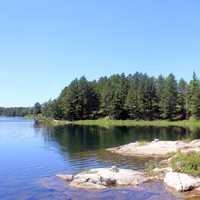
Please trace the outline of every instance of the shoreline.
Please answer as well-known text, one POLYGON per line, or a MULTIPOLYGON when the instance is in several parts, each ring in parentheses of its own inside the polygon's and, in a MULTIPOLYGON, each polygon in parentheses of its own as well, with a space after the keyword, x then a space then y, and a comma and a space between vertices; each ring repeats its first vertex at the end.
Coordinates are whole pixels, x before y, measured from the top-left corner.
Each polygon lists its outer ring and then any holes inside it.
POLYGON ((192 128, 200 128, 200 120, 186 120, 178 121, 158 120, 147 121, 143 120, 117 120, 105 119, 85 120, 70 121, 64 120, 56 120, 51 118, 47 118, 34 116, 25 116, 26 119, 31 119, 37 121, 37 122, 42 124, 54 126, 73 125, 77 125, 94 126, 105 127, 107 128, 115 126, 119 126, 134 127, 138 126, 142 127, 146 127, 150 126, 155 127, 173 127, 192 128))
POLYGON ((44 125, 51 126, 62 126, 72 124, 72 122, 65 120, 56 120, 51 118, 47 118, 39 116, 28 115, 30 116, 25 116, 24 118, 29 120, 33 120, 37 123, 44 125))
POLYGON ((200 128, 200 121, 196 120, 187 120, 177 121, 159 120, 146 121, 144 120, 112 120, 99 119, 95 120, 83 120, 73 121, 72 124, 78 125, 97 126, 103 127, 120 126, 125 126, 129 127, 140 126, 142 127, 143 126, 164 127, 181 127, 185 128, 194 127, 200 128))

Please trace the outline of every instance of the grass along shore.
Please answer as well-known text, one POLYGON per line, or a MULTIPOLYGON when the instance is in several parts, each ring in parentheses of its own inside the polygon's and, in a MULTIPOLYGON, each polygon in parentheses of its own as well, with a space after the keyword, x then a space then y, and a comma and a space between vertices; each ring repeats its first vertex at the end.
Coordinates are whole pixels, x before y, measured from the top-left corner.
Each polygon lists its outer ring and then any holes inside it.
POLYGON ((72 124, 80 125, 97 126, 107 127, 112 126, 146 126, 165 127, 172 126, 185 127, 199 127, 200 129, 200 121, 196 120, 187 120, 177 121, 159 120, 146 121, 144 120, 118 120, 102 119, 98 119, 96 120, 85 120, 73 121, 72 124))
POLYGON ((83 120, 73 121, 61 120, 57 120, 49 118, 46 118, 42 116, 35 116, 31 115, 24 118, 29 119, 33 119, 37 121, 42 124, 55 126, 72 124, 77 125, 97 126, 105 127, 118 126, 130 126, 128 127, 135 126, 145 126, 164 127, 174 126, 181 127, 195 127, 200 128, 200 120, 185 120, 179 121, 159 120, 154 120, 150 121, 140 120, 119 120, 103 119, 105 118, 94 120, 83 120))

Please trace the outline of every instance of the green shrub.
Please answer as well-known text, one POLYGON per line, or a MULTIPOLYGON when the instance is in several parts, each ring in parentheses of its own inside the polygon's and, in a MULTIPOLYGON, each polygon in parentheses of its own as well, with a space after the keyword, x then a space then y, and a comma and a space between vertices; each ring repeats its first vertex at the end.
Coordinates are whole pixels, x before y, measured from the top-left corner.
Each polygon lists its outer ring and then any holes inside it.
POLYGON ((192 152, 188 154, 178 153, 172 158, 171 163, 172 169, 175 171, 188 174, 195 176, 200 176, 200 153, 198 152, 192 152))

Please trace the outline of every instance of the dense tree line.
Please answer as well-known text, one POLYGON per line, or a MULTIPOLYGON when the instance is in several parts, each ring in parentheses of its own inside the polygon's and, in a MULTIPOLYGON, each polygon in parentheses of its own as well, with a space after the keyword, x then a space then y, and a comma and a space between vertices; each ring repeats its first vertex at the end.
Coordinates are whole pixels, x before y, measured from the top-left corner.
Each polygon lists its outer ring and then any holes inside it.
POLYGON ((3 116, 23 116, 28 115, 33 113, 33 109, 28 107, 9 107, 11 108, 0 107, 0 115, 3 116))
POLYGON ((141 73, 137 73, 126 76, 125 74, 118 74, 107 77, 101 77, 99 80, 89 81, 84 77, 72 81, 68 86, 64 88, 60 95, 57 99, 48 101, 43 104, 37 103, 32 107, 26 107, 0 108, 0 115, 9 116, 23 116, 32 114, 36 115, 40 114, 46 117, 57 119, 72 120, 89 119, 93 119, 105 117, 112 119, 117 119, 152 120, 159 119, 180 120, 193 118, 194 119, 200 119, 200 81, 195 73, 193 74, 193 78, 189 83, 182 79, 178 81, 176 80, 174 75, 170 74, 166 77, 160 75, 159 77, 151 77, 146 74, 141 73))
POLYGON ((139 73, 138 72, 132 75, 125 76, 125 74, 118 74, 107 77, 102 77, 97 81, 89 81, 84 77, 72 81, 61 93, 57 99, 44 103, 41 107, 41 111, 44 116, 59 119, 71 120, 88 119, 93 119, 103 117, 108 117, 112 119, 121 119, 150 120, 159 119, 180 120, 192 118, 196 119, 200 119, 200 81, 194 72, 193 79, 188 83, 182 79, 178 81, 176 80, 174 75, 170 74, 166 77, 160 76, 156 78, 148 76, 147 74, 139 73))
POLYGON ((34 115, 32 114, 36 115, 41 114, 42 110, 42 105, 41 107, 40 103, 36 103, 33 107, 0 107, 0 116, 21 116, 23 117, 29 115, 34 115))

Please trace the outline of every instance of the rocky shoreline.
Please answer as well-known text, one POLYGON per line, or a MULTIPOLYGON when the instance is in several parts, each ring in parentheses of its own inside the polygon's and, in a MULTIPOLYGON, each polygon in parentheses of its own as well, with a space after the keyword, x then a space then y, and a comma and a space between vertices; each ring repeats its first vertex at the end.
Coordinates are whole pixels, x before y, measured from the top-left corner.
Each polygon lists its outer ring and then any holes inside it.
POLYGON ((191 192, 192 190, 192 195, 200 195, 200 177, 192 176, 188 174, 174 171, 169 164, 175 153, 180 152, 186 154, 200 151, 200 140, 195 140, 190 142, 182 141, 160 141, 156 139, 152 142, 144 143, 137 142, 118 147, 107 149, 107 151, 125 156, 159 157, 162 158, 160 162, 160 167, 152 169, 150 173, 132 170, 130 169, 124 169, 118 168, 114 166, 110 168, 101 168, 88 170, 75 175, 57 175, 57 177, 62 179, 68 182, 71 187, 87 189, 104 189, 110 187, 138 186, 143 183, 154 180, 159 180, 163 182, 166 187, 174 191, 179 192, 191 192))
POLYGON ((160 141, 157 139, 153 140, 155 141, 149 142, 136 142, 121 146, 107 149, 109 152, 122 155, 123 156, 130 156, 137 157, 135 156, 144 157, 158 157, 162 158, 164 157, 168 157, 172 154, 179 152, 184 153, 196 152, 200 152, 200 140, 194 140, 189 142, 183 141, 160 141))

